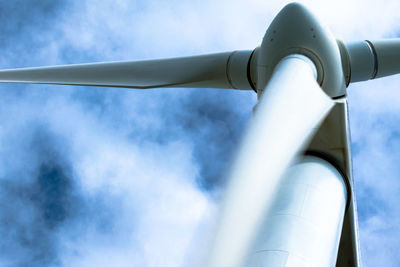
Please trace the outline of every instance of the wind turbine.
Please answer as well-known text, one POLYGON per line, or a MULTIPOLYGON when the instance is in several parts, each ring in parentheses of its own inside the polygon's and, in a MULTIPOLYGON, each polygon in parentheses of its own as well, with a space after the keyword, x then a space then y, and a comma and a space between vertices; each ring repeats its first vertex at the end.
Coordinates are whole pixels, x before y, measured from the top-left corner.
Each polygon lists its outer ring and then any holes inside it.
POLYGON ((331 266, 338 262, 338 266, 359 266, 355 201, 352 186, 346 100, 346 87, 351 83, 399 73, 400 66, 395 63, 400 57, 396 49, 400 43, 394 40, 345 44, 334 39, 331 35, 306 8, 298 4, 290 4, 279 13, 268 29, 261 46, 252 51, 240 51, 191 57, 137 62, 117 62, 6 70, 0 72, 1 82, 17 82, 122 87, 143 89, 165 87, 204 87, 255 90, 259 98, 254 117, 231 172, 231 181, 228 187, 216 237, 210 253, 209 266, 241 266, 246 263, 250 266, 331 266))

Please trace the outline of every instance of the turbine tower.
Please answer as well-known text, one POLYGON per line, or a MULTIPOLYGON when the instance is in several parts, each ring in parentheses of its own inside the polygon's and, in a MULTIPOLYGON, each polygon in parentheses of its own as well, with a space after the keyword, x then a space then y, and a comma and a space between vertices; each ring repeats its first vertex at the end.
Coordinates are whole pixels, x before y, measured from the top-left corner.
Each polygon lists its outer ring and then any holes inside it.
POLYGON ((310 11, 300 4, 293 3, 284 7, 271 23, 260 46, 252 50, 237 51, 188 57, 142 61, 112 62, 0 70, 0 82, 32 83, 118 87, 142 89, 168 87, 193 87, 255 90, 259 100, 254 110, 254 115, 230 171, 230 177, 213 243, 205 266, 213 267, 268 266, 338 266, 355 267, 360 266, 357 231, 357 215, 352 175, 346 91, 350 83, 372 79, 400 73, 400 40, 366 41, 347 43, 335 39, 310 11))

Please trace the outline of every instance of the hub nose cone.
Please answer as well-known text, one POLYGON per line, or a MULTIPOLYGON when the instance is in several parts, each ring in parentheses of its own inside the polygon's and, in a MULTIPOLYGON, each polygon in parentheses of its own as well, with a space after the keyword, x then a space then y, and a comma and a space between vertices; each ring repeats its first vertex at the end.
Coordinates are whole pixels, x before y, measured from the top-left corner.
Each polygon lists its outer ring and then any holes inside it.
POLYGON ((263 91, 270 78, 277 63, 286 56, 292 54, 301 54, 306 56, 312 60, 318 71, 317 80, 321 87, 329 96, 334 97, 340 96, 345 94, 345 80, 342 68, 340 53, 337 43, 328 29, 326 29, 308 9, 299 3, 292 3, 285 6, 274 19, 270 25, 264 37, 261 45, 257 62, 258 75, 257 86, 257 90, 259 94, 263 91))

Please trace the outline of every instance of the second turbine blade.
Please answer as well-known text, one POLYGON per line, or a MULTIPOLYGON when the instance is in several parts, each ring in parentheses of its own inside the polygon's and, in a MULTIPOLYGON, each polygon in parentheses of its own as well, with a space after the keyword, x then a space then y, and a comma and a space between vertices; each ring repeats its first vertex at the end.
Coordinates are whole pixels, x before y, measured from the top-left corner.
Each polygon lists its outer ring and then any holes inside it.
POLYGON ((269 208, 273 195, 276 191, 279 180, 285 171, 299 153, 306 145, 320 124, 333 106, 333 102, 317 84, 313 67, 306 57, 298 55, 293 55, 285 58, 278 63, 261 99, 237 157, 232 168, 230 178, 214 243, 212 247, 208 267, 238 267, 243 265, 263 217, 264 211, 269 208))
POLYGON ((184 87, 249 89, 250 91, 251 86, 248 80, 246 71, 249 63, 252 51, 236 51, 223 53, 177 58, 149 60, 143 61, 110 62, 56 66, 0 70, 0 82, 22 83, 57 84, 72 85, 97 86, 135 88, 140 89, 167 87, 184 87))

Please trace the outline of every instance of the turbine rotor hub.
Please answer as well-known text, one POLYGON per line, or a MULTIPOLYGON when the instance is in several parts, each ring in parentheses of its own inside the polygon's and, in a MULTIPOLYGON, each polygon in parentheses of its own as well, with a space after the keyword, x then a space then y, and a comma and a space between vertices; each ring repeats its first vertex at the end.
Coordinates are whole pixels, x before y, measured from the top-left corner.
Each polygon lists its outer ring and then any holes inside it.
POLYGON ((270 25, 264 37, 260 48, 259 49, 256 64, 257 73, 256 86, 258 95, 261 95, 271 76, 277 63, 283 58, 292 54, 301 54, 309 58, 314 64, 317 70, 317 81, 323 90, 331 97, 337 97, 345 95, 346 82, 343 72, 340 51, 336 41, 331 34, 316 18, 311 12, 302 5, 297 3, 291 3, 283 8, 270 25))

